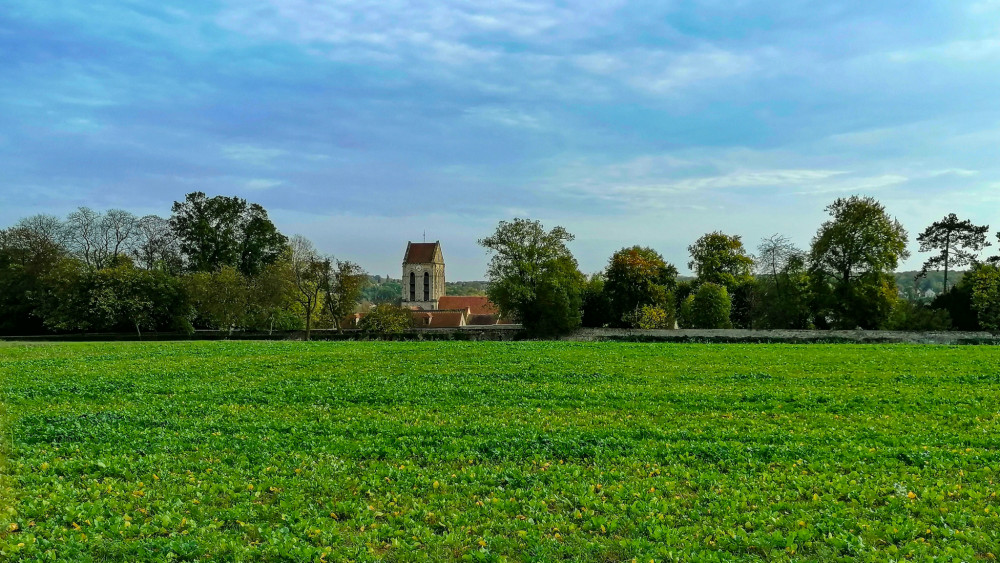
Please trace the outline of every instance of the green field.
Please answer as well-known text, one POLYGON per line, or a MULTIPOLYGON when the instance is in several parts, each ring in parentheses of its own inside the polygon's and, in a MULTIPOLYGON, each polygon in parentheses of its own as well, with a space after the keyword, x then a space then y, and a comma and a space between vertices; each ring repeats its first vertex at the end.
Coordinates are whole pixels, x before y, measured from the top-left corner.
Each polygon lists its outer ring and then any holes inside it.
POLYGON ((228 343, 0 344, 0 560, 132 561, 147 560, 274 561, 344 560, 679 561, 991 560, 1000 554, 1000 501, 1000 348, 887 345, 720 345, 533 343, 228 343))

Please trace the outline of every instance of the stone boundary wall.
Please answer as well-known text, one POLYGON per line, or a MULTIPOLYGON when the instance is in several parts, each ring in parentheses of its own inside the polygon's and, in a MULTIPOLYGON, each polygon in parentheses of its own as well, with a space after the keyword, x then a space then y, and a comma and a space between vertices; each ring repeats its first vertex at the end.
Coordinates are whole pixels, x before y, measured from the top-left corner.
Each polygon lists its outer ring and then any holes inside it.
MULTIPOLYGON (((784 343, 797 344, 820 343, 897 343, 954 345, 983 344, 1000 345, 1000 336, 984 332, 911 332, 889 331, 748 330, 734 329, 710 330, 649 330, 586 328, 558 340, 574 342, 658 342, 681 343, 784 343)), ((312 339, 318 341, 359 340, 440 341, 516 341, 529 339, 518 324, 434 329, 411 329, 401 334, 380 336, 367 335, 353 328, 340 333, 334 330, 312 330, 312 339)), ((245 340, 304 340, 304 331, 257 332, 197 331, 193 334, 179 333, 148 333, 143 335, 142 341, 245 340)), ((136 341, 140 339, 133 333, 91 333, 56 335, 8 337, 0 335, 0 341, 33 342, 111 341, 136 341)))
POLYGON ((1000 344, 1000 336, 984 332, 966 332, 952 331, 930 332, 845 330, 762 330, 728 329, 707 330, 693 329, 667 330, 640 330, 634 329, 584 328, 561 340, 590 342, 611 341, 656 342, 783 343, 910 343, 955 345, 962 344, 1000 344))

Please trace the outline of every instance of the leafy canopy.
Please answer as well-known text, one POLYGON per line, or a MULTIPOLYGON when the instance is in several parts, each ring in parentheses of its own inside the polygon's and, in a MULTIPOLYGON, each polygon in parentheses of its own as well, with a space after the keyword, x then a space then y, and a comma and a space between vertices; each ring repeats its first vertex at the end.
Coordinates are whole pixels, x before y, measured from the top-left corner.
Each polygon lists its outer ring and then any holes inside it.
POLYGON ((948 291, 948 274, 952 269, 967 266, 976 262, 978 258, 978 252, 991 245, 987 238, 989 226, 976 226, 968 220, 960 221, 956 214, 951 213, 939 221, 932 223, 916 239, 920 244, 920 252, 938 251, 938 253, 927 260, 923 265, 920 276, 925 276, 928 271, 944 269, 944 291, 948 291))
POLYGON ((663 308, 670 300, 670 293, 676 285, 677 270, 675 266, 665 261, 659 253, 648 247, 634 246, 616 251, 610 259, 604 275, 604 291, 607 292, 615 320, 620 321, 627 315, 633 314, 638 309, 647 305, 663 308))
POLYGON ((264 267, 277 261, 284 251, 287 240, 269 219, 266 210, 261 206, 237 197, 216 196, 209 198, 202 192, 188 193, 184 201, 173 203, 170 224, 179 241, 179 246, 187 261, 188 269, 192 271, 214 271, 225 265, 233 266, 243 274, 249 276, 257 275, 264 267))
POLYGON ((739 235, 732 236, 716 231, 702 236, 692 245, 688 248, 691 258, 688 267, 696 273, 699 282, 720 284, 731 290, 738 285, 752 281, 753 257, 747 254, 739 235))
POLYGON ((558 333, 570 331, 580 325, 581 318, 583 275, 579 273, 576 261, 565 244, 575 238, 563 228, 558 226, 547 232, 539 221, 517 218, 510 221, 501 221, 493 235, 478 241, 492 256, 487 272, 489 282, 487 295, 498 308, 503 316, 518 319, 528 331, 539 333, 558 333))

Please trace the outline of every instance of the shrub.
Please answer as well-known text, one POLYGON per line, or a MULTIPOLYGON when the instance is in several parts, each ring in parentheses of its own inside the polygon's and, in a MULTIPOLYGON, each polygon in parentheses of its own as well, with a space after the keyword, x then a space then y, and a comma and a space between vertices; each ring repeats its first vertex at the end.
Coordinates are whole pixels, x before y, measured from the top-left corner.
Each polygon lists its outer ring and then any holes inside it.
POLYGON ((410 311, 402 307, 389 303, 383 303, 376 306, 363 317, 359 324, 359 328, 364 332, 378 334, 399 334, 411 327, 411 315, 410 311))
POLYGON ((950 330, 952 326, 950 315, 946 310, 933 308, 901 299, 894 308, 886 325, 887 330, 910 331, 939 331, 950 330))
POLYGON ((712 283, 703 283, 697 291, 686 300, 684 313, 685 321, 691 328, 714 329, 731 328, 730 316, 732 305, 728 292, 724 286, 712 283))
POLYGON ((638 308, 624 317, 625 322, 631 327, 644 330, 661 329, 671 329, 675 328, 675 312, 670 299, 668 306, 662 307, 650 305, 645 305, 638 308))

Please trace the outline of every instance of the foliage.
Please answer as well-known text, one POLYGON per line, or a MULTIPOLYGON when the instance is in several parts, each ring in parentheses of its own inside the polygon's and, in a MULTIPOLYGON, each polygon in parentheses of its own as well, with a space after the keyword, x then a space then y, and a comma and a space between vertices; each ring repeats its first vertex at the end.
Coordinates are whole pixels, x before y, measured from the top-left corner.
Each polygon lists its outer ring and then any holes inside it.
POLYGON ((951 330, 952 324, 948 311, 940 309, 935 309, 930 306, 905 300, 899 300, 891 313, 885 328, 889 330, 906 331, 940 331, 951 330))
POLYGON ((295 287, 292 281, 291 263, 286 259, 281 259, 267 266, 257 276, 247 279, 248 287, 248 308, 244 323, 245 329, 269 332, 287 330, 300 330, 305 327, 300 308, 295 300, 295 287))
POLYGON ((984 264, 976 267, 967 274, 973 290, 972 295, 972 306, 976 313, 980 325, 985 329, 995 333, 1000 333, 1000 265, 984 264))
POLYGON ((702 236, 692 245, 688 247, 691 257, 688 267, 695 272, 699 283, 712 283, 724 286, 731 291, 739 285, 752 281, 752 274, 754 263, 753 258, 746 253, 740 236, 736 235, 731 236, 717 231, 702 236))
POLYGON ((645 305, 641 306, 631 313, 624 317, 626 325, 633 328, 644 330, 661 329, 675 329, 676 316, 673 303, 672 296, 668 296, 669 298, 664 306, 645 305))
POLYGON ((446 295, 475 296, 485 296, 488 286, 488 282, 484 281, 455 281, 453 282, 446 282, 445 287, 446 295))
POLYGON ((48 275, 46 282, 47 293, 38 311, 47 326, 58 331, 135 331, 141 339, 143 330, 171 330, 188 327, 185 316, 187 300, 185 293, 178 280, 162 272, 142 270, 125 261, 111 268, 91 269, 72 259, 66 259, 48 275))
POLYGON ((401 333, 410 328, 412 323, 410 310, 394 304, 384 303, 376 306, 363 316, 358 327, 364 332, 375 334, 396 334, 401 333))
POLYGON ((137 265, 149 270, 156 269, 175 275, 179 274, 183 269, 183 258, 180 251, 179 242, 172 229, 168 220, 155 215, 147 215, 138 220, 136 227, 135 242, 131 255, 137 265))
POLYGON ((581 324, 582 290, 585 278, 579 271, 575 260, 566 245, 574 237, 560 226, 546 232, 539 221, 515 219, 500 222, 494 234, 478 241, 492 256, 488 269, 489 284, 487 294, 491 302, 497 306, 502 316, 519 320, 527 331, 540 335, 566 333, 576 328, 581 324))
POLYGON ((807 257, 805 252, 797 248, 786 238, 780 235, 774 235, 764 239, 758 247, 756 297, 753 310, 756 327, 768 329, 807 329, 812 327, 809 288, 810 284, 806 263, 807 257))
POLYGON ((898 292, 891 272, 895 270, 900 260, 909 256, 906 246, 908 235, 899 222, 889 217, 882 205, 872 198, 854 196, 838 199, 826 209, 833 219, 824 222, 814 238, 810 255, 811 287, 818 324, 830 323, 833 327, 875 329, 884 325, 896 301, 898 292))
POLYGON ((991 245, 986 239, 990 226, 975 226, 968 220, 960 221, 955 213, 951 213, 941 220, 933 223, 924 230, 916 239, 920 244, 920 252, 940 251, 937 255, 931 257, 923 265, 920 275, 926 275, 927 271, 942 269, 944 274, 943 291, 948 291, 948 276, 951 269, 971 265, 978 261, 978 252, 991 245))
POLYGON ((210 272, 225 266, 233 266, 245 276, 256 276, 266 266, 278 260, 285 251, 287 238, 281 234, 269 219, 266 210, 259 205, 237 197, 216 196, 209 198, 202 192, 194 192, 187 195, 184 201, 173 203, 170 225, 179 241, 179 246, 191 271, 210 272))
POLYGON ((0 398, 3 416, 4 483, 13 488, 0 515, 0 559, 8 561, 477 561, 887 561, 989 561, 1000 541, 996 478, 1000 457, 1000 368, 993 348, 902 345, 658 345, 601 343, 195 342, 191 343, 0 345, 0 398))
POLYGON ((608 327, 615 323, 617 319, 614 313, 609 297, 605 290, 605 278, 603 273, 598 273, 590 276, 584 284, 582 292, 582 325, 586 327, 608 327))
POLYGON ((709 282, 701 284, 695 292, 687 297, 684 308, 683 318, 685 322, 685 328, 708 329, 723 329, 732 327, 730 318, 732 303, 725 286, 709 282))
MULTIPOLYGON (((930 270, 925 273, 918 271, 898 271, 894 273, 899 290, 904 298, 911 301, 928 303, 944 293, 944 272, 930 270)), ((965 271, 950 271, 949 276, 949 291, 959 283, 964 275, 965 271)))
POLYGON ((648 247, 634 246, 616 251, 609 260, 604 276, 604 289, 610 303, 612 318, 619 324, 629 324, 624 317, 633 315, 645 305, 662 308, 666 306, 670 298, 670 291, 676 286, 677 268, 666 262, 660 254, 648 247))
POLYGON ((354 312, 361 298, 363 288, 368 284, 368 277, 360 266, 349 261, 334 260, 330 263, 323 282, 323 288, 325 295, 324 303, 327 311, 338 330, 342 330, 341 323, 347 316, 354 312))
POLYGON ((402 284, 394 280, 385 281, 367 284, 363 289, 361 299, 370 303, 377 304, 386 303, 399 304, 401 300, 402 290, 402 284))
POLYGON ((0 334, 33 334, 45 331, 42 319, 36 312, 40 298, 46 294, 46 280, 57 266, 65 259, 66 253, 59 239, 58 219, 37 215, 33 220, 26 220, 11 228, 0 230, 0 334))
POLYGON ((314 317, 324 309, 323 300, 331 266, 330 259, 317 252, 311 241, 297 234, 291 240, 286 253, 289 263, 289 268, 293 290, 291 294, 303 313, 305 321, 305 339, 310 340, 314 317))
POLYGON ((965 276, 947 292, 937 296, 930 304, 930 308, 946 311, 949 316, 953 329, 963 331, 978 331, 983 329, 979 323, 977 314, 972 305, 973 287, 971 278, 965 276))
POLYGON ((184 285, 194 313, 196 326, 232 332, 234 330, 246 327, 251 296, 248 279, 232 266, 224 266, 215 272, 195 272, 182 277, 184 285))

